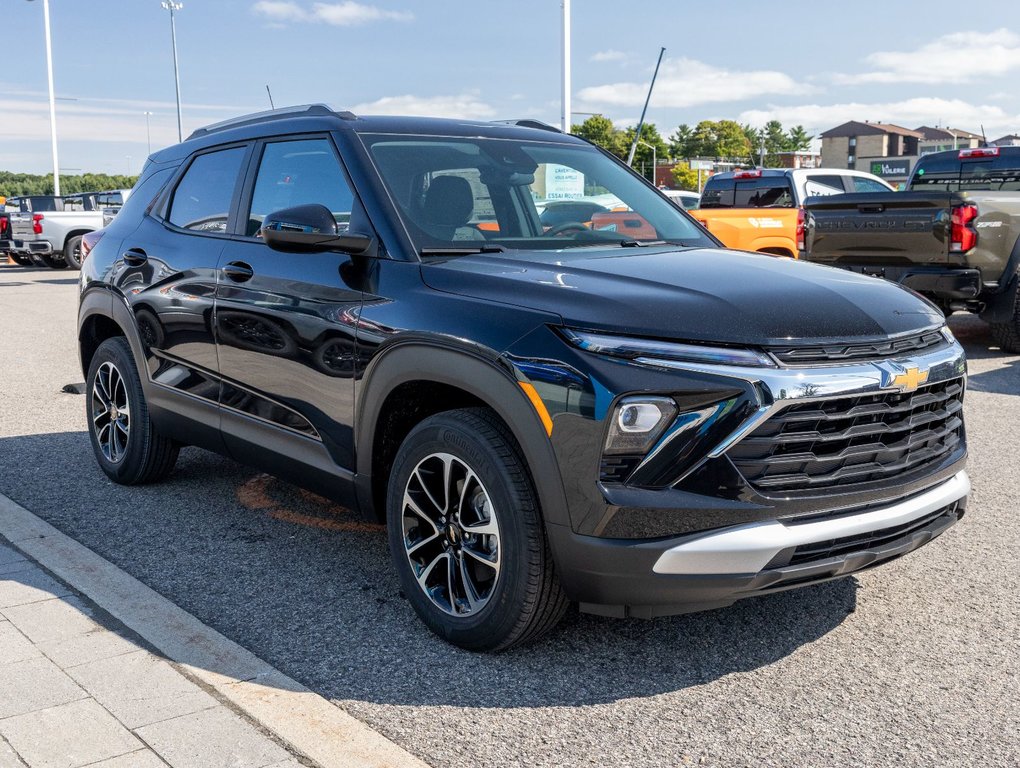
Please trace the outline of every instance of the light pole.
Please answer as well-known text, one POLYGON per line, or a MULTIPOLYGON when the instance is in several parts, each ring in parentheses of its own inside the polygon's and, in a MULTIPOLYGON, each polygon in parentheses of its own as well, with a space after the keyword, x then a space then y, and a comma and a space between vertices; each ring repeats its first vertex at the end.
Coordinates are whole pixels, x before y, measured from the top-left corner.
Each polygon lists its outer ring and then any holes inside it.
POLYGON ((150 123, 149 119, 154 113, 150 111, 146 111, 142 113, 145 117, 146 126, 147 146, 147 158, 151 153, 150 123))
POLYGON ((182 120, 178 62, 175 26, 175 12, 183 9, 183 3, 170 0, 163 0, 161 4, 163 8, 170 11, 173 55, 175 79, 177 115, 179 140, 183 142, 182 120))
POLYGON ((565 133, 570 133, 571 127, 571 48, 570 25, 571 19, 570 0, 561 0, 562 8, 562 73, 561 130, 565 133))
POLYGON ((52 60, 52 53, 49 10, 48 0, 43 0, 45 40, 49 97, 49 107, 54 184, 54 196, 60 196, 60 189, 55 110, 55 99, 52 60))
POLYGON ((652 182, 653 186, 658 186, 656 183, 656 175, 657 159, 656 148, 655 146, 639 139, 637 143, 648 147, 652 150, 653 156, 653 161, 652 182))

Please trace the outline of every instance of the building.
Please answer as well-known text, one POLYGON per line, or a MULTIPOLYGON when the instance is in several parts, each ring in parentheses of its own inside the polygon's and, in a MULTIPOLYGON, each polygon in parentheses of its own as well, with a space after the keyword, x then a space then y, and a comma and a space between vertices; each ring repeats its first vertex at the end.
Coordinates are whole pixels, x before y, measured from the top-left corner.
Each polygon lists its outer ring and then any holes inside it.
POLYGON ((891 124, 863 121, 850 121, 820 134, 822 141, 822 167, 845 168, 865 171, 881 177, 894 184, 906 181, 919 154, 920 143, 924 138, 924 133, 891 124))
POLYGON ((983 136, 959 129, 949 128, 935 128, 927 126, 922 126, 915 129, 925 137, 918 142, 920 156, 936 152, 956 149, 975 148, 983 144, 983 136))
POLYGON ((821 155, 810 151, 791 151, 778 153, 778 167, 782 168, 799 169, 817 168, 821 167, 821 155))
POLYGON ((989 142, 990 146, 1020 146, 1020 135, 1013 134, 1004 136, 991 142, 989 142))

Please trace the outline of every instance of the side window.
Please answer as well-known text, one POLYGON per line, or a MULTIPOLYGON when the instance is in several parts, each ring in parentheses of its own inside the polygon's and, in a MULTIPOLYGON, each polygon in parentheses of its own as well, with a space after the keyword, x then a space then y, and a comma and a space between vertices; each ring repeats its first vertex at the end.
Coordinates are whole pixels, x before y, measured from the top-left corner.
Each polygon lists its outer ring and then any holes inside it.
POLYGON ((245 152, 245 147, 236 147, 197 156, 180 181, 174 193, 168 217, 169 222, 179 227, 197 232, 214 233, 226 233, 227 225, 234 191, 245 152))
POLYGON ((339 230, 344 231, 348 228, 354 203, 354 196, 329 141, 325 139, 302 140, 274 142, 266 144, 259 166, 246 227, 246 235, 256 237, 266 216, 282 209, 305 204, 321 204, 332 212, 337 221, 339 230))
POLYGON ((853 177, 854 188, 856 192, 865 192, 869 193, 882 192, 888 192, 889 190, 886 186, 872 179, 860 177, 853 177))
POLYGON ((841 194, 845 192, 849 185, 844 186, 844 178, 836 174, 813 174, 808 176, 805 182, 805 196, 823 196, 841 194))

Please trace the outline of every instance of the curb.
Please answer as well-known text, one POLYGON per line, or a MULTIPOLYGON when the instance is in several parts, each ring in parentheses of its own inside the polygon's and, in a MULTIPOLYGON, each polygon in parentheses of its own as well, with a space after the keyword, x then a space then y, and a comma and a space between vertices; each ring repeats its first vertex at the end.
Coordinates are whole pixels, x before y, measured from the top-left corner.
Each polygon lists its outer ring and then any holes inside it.
POLYGON ((0 534, 36 561, 131 629, 192 677, 199 680, 282 741, 323 768, 429 768, 427 764, 349 714, 211 628, 147 586, 0 493, 0 534))

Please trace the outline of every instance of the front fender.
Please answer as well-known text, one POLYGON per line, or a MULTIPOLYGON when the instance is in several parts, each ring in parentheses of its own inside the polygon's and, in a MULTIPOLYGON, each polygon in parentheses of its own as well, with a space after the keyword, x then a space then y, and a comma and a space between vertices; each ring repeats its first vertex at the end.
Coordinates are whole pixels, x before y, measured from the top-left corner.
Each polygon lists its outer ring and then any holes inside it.
POLYGON ((472 352, 416 342, 396 343, 382 351, 369 366, 359 385, 363 394, 359 399, 355 415, 355 444, 359 492, 363 508, 370 508, 372 461, 377 422, 387 397, 397 386, 411 381, 426 380, 462 389, 490 406, 507 425, 520 446, 532 475, 547 524, 569 525, 566 500, 555 454, 540 417, 510 371, 497 360, 486 359, 472 352))

